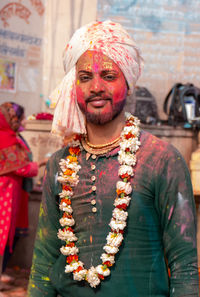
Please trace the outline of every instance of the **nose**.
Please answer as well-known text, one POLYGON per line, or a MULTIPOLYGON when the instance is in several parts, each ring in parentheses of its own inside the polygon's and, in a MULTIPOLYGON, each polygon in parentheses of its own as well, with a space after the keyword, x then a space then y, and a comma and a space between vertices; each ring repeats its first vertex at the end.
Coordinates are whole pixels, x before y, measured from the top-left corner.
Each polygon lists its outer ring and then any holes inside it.
POLYGON ((91 86, 90 91, 92 93, 98 94, 102 94, 105 90, 104 82, 103 81, 101 77, 98 76, 100 75, 96 75, 91 82, 91 86))

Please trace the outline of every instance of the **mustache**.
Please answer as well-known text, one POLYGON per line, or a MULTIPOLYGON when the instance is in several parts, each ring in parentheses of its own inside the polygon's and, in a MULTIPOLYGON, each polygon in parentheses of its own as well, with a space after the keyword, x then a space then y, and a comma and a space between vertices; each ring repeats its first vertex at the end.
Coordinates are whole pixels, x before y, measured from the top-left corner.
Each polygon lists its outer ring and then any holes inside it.
POLYGON ((98 100, 108 100, 112 101, 112 98, 108 97, 104 95, 98 94, 99 95, 94 94, 90 96, 85 100, 86 103, 98 100))

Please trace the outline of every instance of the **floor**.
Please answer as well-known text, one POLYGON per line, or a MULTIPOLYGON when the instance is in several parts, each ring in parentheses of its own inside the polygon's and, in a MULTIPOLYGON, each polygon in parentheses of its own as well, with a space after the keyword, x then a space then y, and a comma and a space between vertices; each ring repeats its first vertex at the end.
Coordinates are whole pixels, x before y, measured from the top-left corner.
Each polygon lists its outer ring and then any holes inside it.
POLYGON ((9 268, 6 270, 6 274, 13 277, 13 279, 14 279, 12 283, 3 283, 6 285, 6 289, 1 292, 0 293, 0 297, 26 297, 27 292, 27 288, 30 270, 22 269, 21 269, 17 266, 13 268, 9 268))

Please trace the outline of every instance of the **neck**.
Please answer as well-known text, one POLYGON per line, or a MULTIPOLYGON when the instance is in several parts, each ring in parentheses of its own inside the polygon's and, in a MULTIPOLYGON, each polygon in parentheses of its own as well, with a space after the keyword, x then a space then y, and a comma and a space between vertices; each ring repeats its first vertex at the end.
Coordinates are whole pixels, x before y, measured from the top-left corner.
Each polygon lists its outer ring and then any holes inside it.
POLYGON ((91 123, 87 122, 86 126, 87 128, 87 137, 90 143, 94 144, 95 145, 105 144, 114 140, 119 137, 124 126, 125 120, 124 116, 124 112, 121 112, 115 119, 110 122, 103 125, 95 125, 91 123))

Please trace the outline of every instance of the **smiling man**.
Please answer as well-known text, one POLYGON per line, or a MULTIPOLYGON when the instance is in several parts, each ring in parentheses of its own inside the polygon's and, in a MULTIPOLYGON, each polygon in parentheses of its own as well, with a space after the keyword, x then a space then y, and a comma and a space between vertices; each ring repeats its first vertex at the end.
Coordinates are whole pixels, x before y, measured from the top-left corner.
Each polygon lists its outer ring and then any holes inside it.
POLYGON ((78 105, 85 116, 88 123, 92 123, 98 125, 102 125, 108 123, 119 115, 123 109, 124 105, 125 105, 128 87, 124 76, 122 72, 118 66, 109 58, 102 53, 97 51, 86 51, 79 59, 77 63, 77 84, 76 89, 78 105))
POLYGON ((139 120, 132 115, 123 111, 127 96, 132 93, 142 67, 142 59, 139 50, 130 36, 120 25, 110 21, 90 23, 76 31, 66 48, 64 54, 64 65, 66 74, 58 88, 53 92, 52 97, 57 103, 52 127, 52 131, 63 136, 73 135, 73 140, 64 148, 55 153, 48 162, 44 181, 43 198, 34 253, 32 270, 29 285, 29 296, 98 297, 112 296, 117 297, 181 297, 198 296, 198 280, 195 206, 189 172, 179 152, 170 145, 139 128, 139 120))

